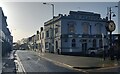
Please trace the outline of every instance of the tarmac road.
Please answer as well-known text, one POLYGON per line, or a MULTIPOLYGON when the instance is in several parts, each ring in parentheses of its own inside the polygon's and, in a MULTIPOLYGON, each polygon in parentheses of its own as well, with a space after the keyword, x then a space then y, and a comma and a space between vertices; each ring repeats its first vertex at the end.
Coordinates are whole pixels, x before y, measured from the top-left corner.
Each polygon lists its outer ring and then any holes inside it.
MULTIPOLYGON (((25 72, 77 72, 79 71, 74 70, 70 69, 60 66, 59 66, 54 63, 48 61, 42 58, 41 58, 37 55, 35 55, 37 54, 31 51, 24 51, 18 50, 16 53, 18 56, 24 68, 25 72)), ((83 73, 81 72, 79 72, 79 73, 83 73)))

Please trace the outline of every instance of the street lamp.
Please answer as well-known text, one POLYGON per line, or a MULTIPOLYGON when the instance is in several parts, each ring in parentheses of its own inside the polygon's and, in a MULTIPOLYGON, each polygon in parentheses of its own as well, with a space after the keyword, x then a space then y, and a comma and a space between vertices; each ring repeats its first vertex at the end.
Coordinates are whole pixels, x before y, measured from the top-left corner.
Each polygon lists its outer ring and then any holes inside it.
MULTIPOLYGON (((54 50, 54 4, 46 3, 42 3, 46 5, 51 5, 52 6, 52 10, 53 22, 52 20, 53 24, 52 34, 51 37, 53 34, 52 42, 51 40, 52 45, 51 43, 52 47, 50 50, 53 49, 54 51, 53 52, 53 54, 55 50, 54 50)), ((51 26, 50 27, 51 29, 51 26)))
MULTIPOLYGON (((111 20, 112 13, 115 13, 113 12, 112 12, 112 8, 117 7, 119 6, 114 6, 112 7, 108 7, 108 11, 109 10, 107 14, 109 14, 109 20, 111 20)), ((114 17, 117 15, 113 14, 113 18, 114 17)))
POLYGON ((46 3, 42 3, 46 5, 51 5, 52 6, 52 10, 53 18, 54 20, 54 4, 46 3))
MULTIPOLYGON (((113 52, 114 54, 114 49, 112 47, 112 33, 115 29, 116 28, 115 24, 113 20, 111 20, 112 14, 113 13, 115 12, 112 12, 112 8, 115 7, 119 7, 117 6, 112 6, 114 7, 109 7, 109 11, 107 11, 107 18, 109 14, 109 22, 108 20, 106 28, 108 32, 109 30, 110 34, 110 54, 111 60, 114 60, 114 55, 113 52)), ((113 16, 116 16, 114 13, 113 16)), ((107 9, 108 9, 108 8, 107 7, 107 9)))

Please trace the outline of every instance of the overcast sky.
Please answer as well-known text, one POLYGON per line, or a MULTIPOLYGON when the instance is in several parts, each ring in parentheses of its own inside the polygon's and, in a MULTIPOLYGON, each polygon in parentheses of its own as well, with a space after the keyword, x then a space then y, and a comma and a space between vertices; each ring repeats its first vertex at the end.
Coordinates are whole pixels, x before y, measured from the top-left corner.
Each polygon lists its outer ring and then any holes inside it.
MULTIPOLYGON (((44 25, 44 21, 45 22, 52 18, 52 7, 49 5, 43 5, 42 2, 17 2, 11 1, 13 2, 3 2, 0 4, 3 9, 4 13, 7 17, 7 20, 8 26, 10 30, 11 31, 14 38, 14 42, 23 38, 26 38, 32 36, 32 35, 37 33, 35 32, 40 29, 40 27, 44 25)), ((67 14, 68 16, 69 11, 86 11, 93 12, 101 14, 102 18, 105 18, 106 16, 107 11, 107 7, 114 6, 118 5, 118 1, 116 0, 116 2, 49 2, 52 3, 55 5, 55 15, 57 16, 59 14, 67 14)), ((113 8, 112 11, 118 16, 118 8, 113 8)), ((115 20, 116 25, 118 22, 118 17, 114 17, 114 18, 111 19, 115 20)), ((117 30, 113 33, 117 33, 119 31, 117 30)))

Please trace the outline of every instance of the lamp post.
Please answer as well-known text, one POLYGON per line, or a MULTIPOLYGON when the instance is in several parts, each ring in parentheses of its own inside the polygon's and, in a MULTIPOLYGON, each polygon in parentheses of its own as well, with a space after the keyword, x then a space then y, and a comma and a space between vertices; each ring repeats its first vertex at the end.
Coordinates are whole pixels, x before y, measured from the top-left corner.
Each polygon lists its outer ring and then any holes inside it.
POLYGON ((52 13, 54 19, 54 4, 46 3, 42 3, 46 5, 51 5, 52 7, 52 13))
MULTIPOLYGON (((53 46, 49 49, 54 51, 53 52, 53 54, 55 50, 54 49, 54 4, 46 3, 42 3, 46 5, 51 5, 52 7, 52 13, 53 21, 52 19, 53 24, 52 22, 53 26, 51 38, 52 39, 50 43, 52 43, 51 46, 53 46), (53 36, 52 37, 52 35, 53 35, 53 36)), ((51 29, 51 26, 50 27, 51 29)), ((50 52, 51 52, 52 51, 50 51, 50 52)))
POLYGON ((103 60, 105 60, 105 54, 104 43, 104 34, 102 32, 102 40, 103 52, 103 60))
MULTIPOLYGON (((109 7, 109 11, 107 11, 107 18, 109 14, 109 21, 107 23, 107 28, 106 26, 107 29, 110 33, 110 54, 111 60, 114 60, 114 50, 112 46, 112 33, 115 29, 116 28, 115 24, 113 20, 111 20, 112 14, 113 13, 115 12, 112 12, 112 8, 115 7, 119 7, 117 6, 112 6, 114 7, 109 7)), ((113 14, 113 18, 115 15, 116 14, 113 14)))

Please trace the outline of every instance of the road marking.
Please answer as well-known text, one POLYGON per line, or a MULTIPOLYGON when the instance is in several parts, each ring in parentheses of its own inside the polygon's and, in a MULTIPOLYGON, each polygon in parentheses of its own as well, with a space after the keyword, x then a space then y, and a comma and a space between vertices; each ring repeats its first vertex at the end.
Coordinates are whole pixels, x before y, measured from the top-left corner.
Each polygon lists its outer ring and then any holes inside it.
POLYGON ((24 74, 26 74, 26 72, 20 60, 20 59, 16 53, 17 57, 17 59, 20 67, 21 67, 24 74))
POLYGON ((74 70, 79 71, 86 73, 89 73, 86 71, 81 69, 77 69, 73 68, 73 66, 63 63, 49 59, 45 57, 39 55, 40 57, 47 60, 51 62, 57 63, 68 67, 74 70))
POLYGON ((117 66, 113 67, 109 67, 97 69, 96 70, 108 69, 119 67, 120 67, 120 66, 117 66))

